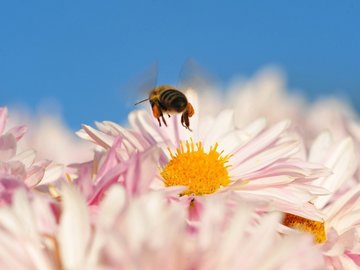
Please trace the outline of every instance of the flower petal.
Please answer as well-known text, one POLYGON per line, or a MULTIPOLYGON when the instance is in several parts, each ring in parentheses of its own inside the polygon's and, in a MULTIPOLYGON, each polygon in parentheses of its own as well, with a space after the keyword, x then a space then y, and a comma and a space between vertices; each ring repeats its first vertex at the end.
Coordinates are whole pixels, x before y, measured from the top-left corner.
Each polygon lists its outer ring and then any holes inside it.
POLYGON ((9 133, 7 133, 1 136, 0 137, 0 161, 5 161, 10 159, 16 154, 17 144, 16 138, 11 134, 9 133))
POLYGON ((12 134, 16 139, 18 141, 23 137, 27 130, 27 126, 23 125, 24 126, 18 126, 13 128, 8 131, 8 133, 12 134))
POLYGON ((90 237, 90 226, 87 206, 82 196, 72 187, 63 184, 62 193, 62 203, 63 211, 60 220, 58 238, 60 251, 63 265, 65 269, 81 269, 86 257, 86 252, 90 237))
POLYGON ((30 149, 25 151, 24 151, 18 154, 11 159, 11 160, 15 160, 19 161, 24 164, 25 167, 28 168, 32 165, 35 159, 36 155, 36 151, 32 149, 30 149))
MULTIPOLYGON (((317 179, 314 184, 321 186, 333 193, 346 181, 352 176, 356 169, 357 161, 355 154, 353 142, 350 138, 347 138, 340 142, 340 143, 332 154, 329 158, 325 163, 328 168, 332 169, 333 173, 327 177, 317 179)), ((324 207, 329 200, 333 194, 328 194, 330 195, 320 197, 314 202, 317 207, 320 208, 324 207)))
POLYGON ((252 140, 248 143, 243 146, 239 148, 234 150, 232 154, 236 155, 236 162, 239 163, 243 161, 262 150, 270 145, 279 138, 279 137, 288 127, 290 123, 289 121, 282 121, 273 127, 265 131, 252 140))
POLYGON ((8 111, 6 107, 0 107, 0 135, 4 132, 6 124, 7 119, 8 111))
POLYGON ((281 145, 275 146, 266 150, 265 150, 243 162, 239 163, 239 159, 235 155, 231 161, 233 168, 244 174, 254 171, 260 170, 278 159, 287 157, 297 152, 299 148, 299 144, 296 140, 291 142, 285 143, 281 145))
POLYGON ((100 146, 106 149, 110 148, 113 143, 112 138, 108 135, 93 128, 87 125, 82 125, 83 130, 85 131, 87 136, 86 135, 85 137, 83 132, 77 132, 76 134, 81 137, 82 135, 86 139, 90 138, 91 140, 100 146))

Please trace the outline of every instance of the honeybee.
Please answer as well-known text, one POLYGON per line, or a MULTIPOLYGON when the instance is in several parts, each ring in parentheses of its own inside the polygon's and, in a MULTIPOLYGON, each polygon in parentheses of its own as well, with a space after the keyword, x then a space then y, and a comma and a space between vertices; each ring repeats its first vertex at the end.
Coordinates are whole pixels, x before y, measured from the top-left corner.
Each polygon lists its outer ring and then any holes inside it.
POLYGON ((187 129, 191 131, 189 117, 192 117, 194 114, 194 109, 190 102, 189 102, 184 94, 179 90, 172 86, 168 85, 162 85, 156 87, 150 91, 148 98, 140 101, 134 104, 136 105, 149 100, 150 104, 152 108, 153 115, 158 121, 160 127, 161 125, 161 119, 165 126, 167 126, 163 113, 166 113, 170 118, 170 114, 175 113, 182 113, 181 118, 181 124, 187 129))

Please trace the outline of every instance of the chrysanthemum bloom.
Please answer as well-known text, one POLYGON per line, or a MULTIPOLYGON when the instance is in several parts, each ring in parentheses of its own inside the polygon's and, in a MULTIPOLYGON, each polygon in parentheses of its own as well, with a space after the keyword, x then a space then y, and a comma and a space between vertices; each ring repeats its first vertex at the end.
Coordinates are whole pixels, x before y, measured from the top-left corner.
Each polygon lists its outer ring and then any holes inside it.
POLYGON ((7 108, 0 108, 0 202, 9 202, 13 191, 20 186, 32 188, 39 184, 41 181, 45 182, 60 176, 63 167, 54 164, 50 161, 46 160, 35 161, 36 157, 36 152, 31 149, 18 153, 17 148, 18 141, 22 138, 26 131, 26 126, 21 126, 15 127, 6 131, 7 113, 8 113, 7 108))
POLYGON ((350 138, 346 138, 336 143, 328 131, 319 135, 311 147, 309 155, 309 160, 320 162, 326 165, 332 171, 331 175, 313 180, 314 183, 322 186, 328 190, 329 194, 315 198, 312 201, 315 207, 323 213, 323 222, 310 220, 302 217, 291 215, 286 215, 284 224, 296 229, 309 232, 313 234, 317 243, 322 245, 323 254, 328 264, 335 269, 357 269, 360 265, 359 235, 360 227, 360 207, 359 203, 360 185, 352 180, 359 161, 356 155, 353 142, 350 138))
POLYGON ((203 213, 199 221, 198 231, 194 233, 188 232, 183 208, 176 204, 168 204, 161 192, 144 194, 130 200, 121 186, 115 185, 109 190, 100 204, 97 212, 90 214, 85 198, 73 187, 69 185, 61 188, 62 202, 55 202, 60 209, 59 214, 53 211, 48 202, 37 195, 30 200, 23 190, 18 190, 11 205, 0 208, 0 269, 46 270, 51 269, 194 269, 257 269, 261 267, 268 269, 323 269, 324 265, 319 248, 313 245, 310 238, 304 235, 288 236, 279 236, 277 228, 281 216, 275 213, 260 216, 249 207, 241 203, 231 210, 220 196, 203 202, 203 213))
MULTIPOLYGON (((146 111, 137 111, 130 114, 129 121, 133 130, 123 128, 112 122, 97 123, 99 130, 86 126, 78 133, 81 137, 89 140, 106 150, 113 144, 115 138, 120 137, 123 141, 121 153, 141 152, 155 146, 161 148, 159 162, 153 166, 159 166, 159 174, 157 178, 164 187, 176 186, 185 186, 186 190, 179 195, 197 196, 230 190, 248 199, 257 198, 266 203, 272 202, 270 207, 280 207, 291 212, 307 213, 312 216, 316 215, 311 205, 306 202, 325 190, 310 184, 312 179, 327 175, 328 171, 321 165, 307 162, 300 158, 301 140, 288 131, 290 124, 287 120, 270 127, 261 119, 242 129, 236 129, 234 125, 233 114, 232 110, 224 110, 215 118, 206 117, 200 121, 195 114, 191 121, 192 133, 181 127, 177 116, 172 116, 168 121, 168 127, 159 127, 156 121, 146 111)), ((198 112, 201 108, 197 107, 196 96, 188 95, 198 112)))
POLYGON ((272 124, 280 121, 285 118, 289 119, 293 122, 297 129, 301 130, 305 142, 309 147, 318 134, 326 130, 331 130, 335 140, 343 139, 353 133, 352 125, 356 123, 356 114, 350 105, 338 98, 325 98, 313 103, 306 103, 303 97, 287 91, 285 87, 286 79, 281 72, 273 68, 267 68, 259 72, 249 79, 242 78, 234 82, 229 88, 225 96, 228 100, 227 105, 234 108, 235 112, 235 121, 237 126, 244 127, 259 118, 264 117, 272 124))
POLYGON ((235 122, 238 127, 243 127, 264 116, 270 124, 274 124, 284 119, 289 119, 296 124, 300 123, 304 120, 303 113, 305 103, 303 97, 294 93, 289 93, 286 88, 286 80, 281 71, 275 68, 269 67, 257 72, 252 78, 239 78, 231 84, 225 96, 227 106, 233 108, 235 112, 235 122))
POLYGON ((352 125, 356 124, 356 113, 351 109, 350 105, 338 99, 330 98, 322 99, 311 105, 304 115, 304 129, 307 131, 304 134, 304 138, 311 142, 321 133, 325 131, 331 132, 333 139, 337 141, 353 135, 352 125))
POLYGON ((324 98, 312 103, 306 103, 302 97, 293 93, 288 93, 285 88, 286 81, 283 75, 275 69, 265 69, 249 79, 242 79, 237 81, 230 87, 228 93, 224 96, 229 99, 228 105, 235 108, 235 121, 237 126, 243 127, 261 117, 266 117, 269 123, 275 123, 285 118, 291 120, 295 128, 300 132, 306 146, 310 147, 314 140, 322 131, 331 131, 334 141, 339 141, 347 137, 351 137, 354 141, 356 147, 356 151, 360 153, 360 126, 358 122, 357 114, 346 101, 338 98, 324 98))
POLYGON ((236 117, 240 124, 247 121, 256 115, 266 115, 273 120, 280 116, 289 117, 300 132, 308 149, 311 147, 309 161, 323 164, 332 171, 330 176, 317 179, 311 183, 328 189, 328 195, 316 197, 312 201, 318 210, 322 211, 322 220, 310 220, 303 217, 286 214, 284 222, 291 227, 313 233, 317 242, 323 244, 324 256, 334 269, 359 269, 360 262, 357 243, 358 231, 357 222, 360 218, 357 214, 356 199, 358 187, 356 181, 360 180, 360 173, 357 156, 360 152, 360 127, 356 114, 348 104, 338 99, 329 98, 323 99, 313 104, 306 104, 302 107, 295 106, 293 99, 285 93, 281 93, 282 85, 276 85, 274 80, 266 76, 261 80, 250 81, 242 84, 241 89, 246 91, 234 93, 233 98, 237 106, 237 114, 243 117, 236 117), (338 217, 341 216, 342 230, 338 228, 338 217), (288 104, 292 105, 292 110, 288 110, 288 104), (271 92, 271 97, 265 94, 271 92), (318 136, 322 131, 326 132, 318 136), (356 168, 356 172, 354 176, 354 168, 356 168), (260 102, 256 101, 259 96, 260 102), (334 221, 333 215, 337 216, 334 221), (273 110, 275 107, 280 109, 273 110), (249 107, 255 104, 255 107, 249 107))
POLYGON ((48 159, 54 161, 52 162, 63 164, 78 163, 89 160, 92 156, 92 145, 79 139, 65 124, 60 116, 54 113, 40 113, 36 115, 26 114, 18 110, 11 110, 11 117, 8 122, 8 125, 13 126, 20 124, 27 126, 26 136, 23 136, 17 148, 19 152, 29 149, 36 149, 36 155, 38 159, 48 159))
POLYGON ((325 227, 327 234, 327 240, 323 246, 324 255, 329 265, 331 265, 336 269, 353 269, 360 268, 360 251, 359 247, 360 217, 360 207, 359 203, 360 187, 357 181, 353 181, 353 177, 357 177, 355 173, 359 165, 359 161, 353 141, 348 137, 336 143, 329 133, 323 133, 315 141, 312 151, 312 158, 322 162, 332 169, 333 174, 325 178, 316 180, 316 182, 329 190, 330 194, 326 196, 317 198, 313 201, 316 207, 324 213, 325 227))
MULTIPOLYGON (((338 100, 328 98, 328 99, 317 101, 304 116, 304 120, 306 123, 304 126, 304 138, 308 145, 312 143, 319 133, 326 131, 331 132, 333 141, 338 142, 349 137, 353 140, 357 155, 360 155, 360 124, 355 111, 345 102, 338 100)), ((360 167, 358 167, 356 173, 355 181, 360 181, 360 167)))

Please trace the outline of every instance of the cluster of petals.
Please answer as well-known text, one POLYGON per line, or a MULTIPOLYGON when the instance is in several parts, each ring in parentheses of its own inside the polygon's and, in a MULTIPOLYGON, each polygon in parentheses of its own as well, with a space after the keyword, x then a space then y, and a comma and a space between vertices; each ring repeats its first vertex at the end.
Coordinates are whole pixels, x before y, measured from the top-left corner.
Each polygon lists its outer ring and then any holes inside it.
POLYGON ((119 185, 114 185, 99 204, 96 211, 90 211, 85 198, 73 185, 63 185, 61 189, 62 201, 58 202, 39 196, 29 199, 23 190, 19 189, 15 193, 12 205, 0 208, 0 265, 1 269, 32 269, 36 270, 59 269, 237 269, 319 269, 326 266, 319 247, 313 245, 311 236, 297 234, 285 236, 278 235, 277 228, 281 217, 278 212, 259 216, 251 207, 241 204, 230 211, 220 198, 204 201, 202 214, 198 227, 199 232, 195 233, 187 228, 185 209, 179 205, 169 203, 161 193, 147 193, 134 198, 128 197, 124 189, 119 185))
POLYGON ((6 129, 6 125, 8 118, 8 111, 6 107, 2 107, 0 110, 0 203, 10 203, 13 191, 20 187, 27 188, 33 188, 41 183, 39 182, 45 183, 53 180, 60 176, 62 166, 53 163, 49 160, 36 160, 36 151, 33 149, 29 149, 19 152, 17 151, 19 142, 26 132, 26 126, 17 126, 10 129, 6 129))
POLYGON ((0 108, 0 269, 270 269, 360 269, 360 168, 359 164, 360 144, 360 129, 354 113, 343 103, 324 101, 307 107, 302 100, 286 94, 280 77, 276 73, 264 72, 251 81, 232 85, 231 107, 212 100, 217 112, 211 114, 201 98, 190 89, 186 94, 195 109, 195 114, 190 120, 191 132, 180 125, 180 115, 166 116, 167 126, 160 127, 149 111, 137 110, 130 113, 128 127, 110 121, 96 122, 96 127, 84 124, 76 134, 94 148, 92 159, 66 162, 64 168, 50 161, 36 159, 36 150, 19 151, 18 142, 26 132, 24 125, 6 130, 7 108, 0 108), (225 182, 210 191, 198 192, 187 186, 188 180, 171 183, 165 177, 169 171, 178 178, 200 179, 205 186, 219 171, 211 172, 215 165, 223 166, 225 182), (291 226, 286 222, 291 216, 291 226), (205 158, 212 155, 211 160, 205 158))

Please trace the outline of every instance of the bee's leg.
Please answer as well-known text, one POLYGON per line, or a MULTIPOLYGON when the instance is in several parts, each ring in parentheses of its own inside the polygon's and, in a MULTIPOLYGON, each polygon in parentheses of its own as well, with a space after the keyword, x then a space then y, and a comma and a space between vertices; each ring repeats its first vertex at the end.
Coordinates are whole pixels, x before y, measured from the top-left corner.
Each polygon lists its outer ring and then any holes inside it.
MULTIPOLYGON (((163 115, 162 113, 161 116, 162 120, 165 125, 166 127, 167 125, 167 124, 163 115)), ((159 119, 159 121, 160 121, 160 120, 159 119)))
POLYGON ((155 104, 153 104, 152 107, 153 116, 157 119, 160 127, 161 127, 161 124, 160 117, 164 118, 163 117, 162 112, 159 106, 155 104))
POLYGON ((168 115, 169 119, 171 116, 169 113, 168 115))
POLYGON ((190 126, 189 118, 187 112, 183 112, 185 113, 182 113, 181 118, 181 122, 182 126, 183 126, 190 131, 192 131, 189 126, 190 126))
POLYGON ((181 117, 181 123, 183 127, 186 127, 184 123, 184 114, 182 114, 181 117))

